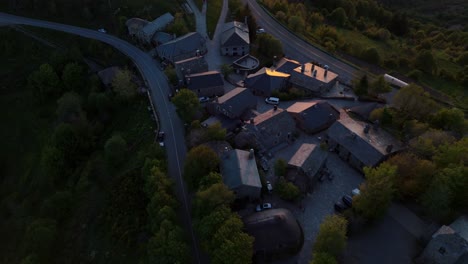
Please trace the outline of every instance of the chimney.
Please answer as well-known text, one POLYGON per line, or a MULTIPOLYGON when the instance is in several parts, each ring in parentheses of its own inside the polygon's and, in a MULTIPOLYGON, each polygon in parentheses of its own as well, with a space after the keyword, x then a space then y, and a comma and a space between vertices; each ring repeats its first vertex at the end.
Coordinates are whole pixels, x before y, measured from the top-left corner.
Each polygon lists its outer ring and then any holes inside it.
POLYGON ((393 145, 391 144, 386 147, 386 151, 387 153, 391 153, 392 149, 393 149, 393 145))
POLYGON ((254 157, 254 151, 255 150, 251 149, 249 151, 249 159, 253 159, 254 157))
POLYGON ((364 133, 367 134, 368 134, 370 129, 370 125, 365 125, 364 129, 364 133))
POLYGON ((311 67, 312 73, 315 69, 315 64, 312 64, 312 69, 311 67))
POLYGON ((304 73, 305 71, 305 64, 302 64, 301 71, 301 73, 304 73))
POLYGON ((276 111, 278 107, 276 106, 278 105, 274 105, 274 109, 273 107, 274 111, 276 111))
POLYGON ((313 77, 316 77, 317 73, 317 70, 314 70, 313 73, 313 77))
POLYGON ((327 75, 328 70, 326 68, 324 72, 324 77, 328 76, 327 75))
POLYGON ((215 96, 214 101, 216 103, 218 103, 218 96, 215 96))
POLYGON ((380 120, 377 120, 375 121, 373 126, 374 130, 378 130, 379 128, 379 124, 380 126, 379 121, 380 120))
POLYGON ((250 121, 251 124, 254 124, 254 118, 251 118, 250 121))

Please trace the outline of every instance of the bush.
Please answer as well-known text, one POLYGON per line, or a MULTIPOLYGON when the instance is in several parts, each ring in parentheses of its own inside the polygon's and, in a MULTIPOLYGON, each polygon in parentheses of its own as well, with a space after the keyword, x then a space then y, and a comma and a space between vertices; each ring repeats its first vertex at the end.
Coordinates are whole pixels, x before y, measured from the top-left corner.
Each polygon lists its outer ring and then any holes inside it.
POLYGON ((119 135, 115 135, 106 141, 105 148, 105 153, 106 159, 109 164, 109 165, 117 167, 118 165, 124 161, 125 157, 126 145, 126 141, 119 135))
POLYGON ((293 184, 293 183, 286 181, 284 177, 280 177, 277 183, 276 184, 276 189, 281 199, 283 199, 289 201, 294 201, 300 198, 301 194, 301 193, 298 187, 293 184))

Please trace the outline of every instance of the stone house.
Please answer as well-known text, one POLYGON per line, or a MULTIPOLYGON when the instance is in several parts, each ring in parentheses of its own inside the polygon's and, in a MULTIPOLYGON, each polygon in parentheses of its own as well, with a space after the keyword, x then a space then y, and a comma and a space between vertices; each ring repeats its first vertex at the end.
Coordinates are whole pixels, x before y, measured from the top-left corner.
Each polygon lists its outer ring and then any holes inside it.
POLYGON ((288 74, 269 69, 269 68, 264 67, 255 73, 248 75, 244 81, 244 86, 252 90, 252 94, 260 96, 271 96, 273 91, 279 91, 286 87, 287 82, 290 75, 288 74))
POLYGON ((224 56, 244 56, 250 52, 250 47, 249 30, 247 25, 240 22, 234 21, 232 22, 228 22, 223 25, 223 31, 221 34, 221 54, 224 56))
POLYGON ((186 87, 196 93, 199 97, 203 96, 208 97, 220 96, 224 94, 224 81, 222 76, 219 71, 209 71, 205 72, 187 75, 185 77, 185 83, 186 87))
POLYGON ((289 84, 293 87, 303 90, 307 95, 315 96, 319 96, 328 91, 335 85, 338 75, 332 72, 327 69, 323 68, 311 63, 307 63, 296 68, 290 72, 289 84))
POLYGON ((245 88, 237 87, 220 97, 215 99, 212 103, 207 106, 208 112, 213 115, 223 115, 228 118, 233 119, 239 119, 247 111, 251 109, 256 109, 257 103, 257 99, 253 95, 249 89, 245 88))
POLYGON ((382 129, 363 122, 356 121, 347 116, 346 114, 342 113, 342 118, 334 123, 328 130, 327 137, 328 147, 332 150, 336 151, 341 158, 349 163, 353 167, 361 171, 365 166, 370 167, 374 167, 392 155, 404 149, 403 144, 382 129))
POLYGON ((221 172, 223 179, 223 181, 228 188, 233 191, 237 199, 242 200, 248 200, 252 201, 260 198, 262 187, 254 153, 253 150, 247 151, 236 149, 226 151, 221 159, 221 172))
POLYGON ((184 80, 185 76, 187 75, 205 72, 209 71, 208 64, 205 59, 204 56, 196 56, 190 58, 178 61, 177 60, 174 64, 177 76, 178 76, 179 80, 184 80))
MULTIPOLYGON (((316 182, 318 173, 325 165, 326 160, 328 156, 328 151, 322 149, 318 146, 314 144, 304 143, 300 147, 291 158, 288 162, 288 168, 294 172, 298 176, 305 176, 307 180, 308 189, 316 182)), ((292 175, 289 172, 288 175, 292 175)))
POLYGON ((328 128, 338 119, 340 115, 339 111, 335 109, 332 105, 325 101, 317 101, 313 102, 299 102, 295 103, 288 108, 287 109, 288 113, 290 113, 296 122, 296 125, 302 130, 307 133, 312 134, 317 133, 328 128))
POLYGON ((191 32, 163 44, 157 47, 156 51, 158 55, 161 59, 170 61, 172 63, 182 60, 205 54, 207 51, 206 44, 206 40, 200 33, 196 32, 191 32))

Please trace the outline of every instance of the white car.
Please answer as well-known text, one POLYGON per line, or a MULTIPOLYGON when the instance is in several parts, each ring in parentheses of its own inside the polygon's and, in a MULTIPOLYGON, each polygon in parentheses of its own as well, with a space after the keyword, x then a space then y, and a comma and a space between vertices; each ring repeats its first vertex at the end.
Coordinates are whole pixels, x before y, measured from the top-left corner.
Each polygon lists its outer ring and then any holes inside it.
POLYGON ((269 97, 265 99, 265 101, 267 104, 278 105, 280 101, 279 98, 275 97, 269 97))
POLYGON ((107 32, 104 28, 100 28, 99 30, 98 28, 98 32, 104 33, 108 33, 107 32))
POLYGON ((256 207, 255 211, 258 212, 269 209, 273 208, 272 207, 271 203, 264 203, 262 204, 258 204, 256 207))
POLYGON ((257 34, 261 34, 266 33, 265 29, 261 28, 258 28, 256 31, 257 34))

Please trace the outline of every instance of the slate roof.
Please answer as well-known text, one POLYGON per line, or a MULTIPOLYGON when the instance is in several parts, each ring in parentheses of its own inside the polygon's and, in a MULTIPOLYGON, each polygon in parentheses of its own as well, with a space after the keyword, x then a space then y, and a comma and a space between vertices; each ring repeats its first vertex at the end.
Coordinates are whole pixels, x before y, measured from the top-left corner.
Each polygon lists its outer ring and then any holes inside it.
POLYGON ((290 113, 297 119, 301 120, 305 129, 313 132, 325 129, 338 119, 340 115, 339 111, 335 109, 332 105, 325 101, 317 101, 313 102, 297 102, 290 106, 287 110, 290 113))
MULTIPOLYGON (((193 74, 200 73, 208 71, 208 64, 203 56, 197 56, 191 58, 175 62, 175 66, 178 72, 182 73, 182 67, 184 70, 184 74, 189 74, 187 73, 193 74)), ((181 76, 179 76, 180 80, 184 78, 181 73, 181 76)))
POLYGON ((467 241, 468 241, 468 217, 467 215, 463 215, 456 219, 450 226, 455 232, 456 232, 463 238, 467 241))
POLYGON ((255 73, 248 75, 244 81, 245 87, 272 92, 270 91, 281 89, 284 85, 287 79, 291 75, 284 73, 280 72, 269 69, 269 68, 264 67, 255 73))
POLYGON ((143 19, 137 18, 131 18, 126 21, 126 25, 128 29, 130 35, 136 35, 140 30, 146 26, 149 22, 143 19))
POLYGON ((165 27, 174 20, 174 17, 169 13, 165 13, 146 25, 142 30, 142 31, 147 37, 151 38, 154 34, 155 32, 164 28, 165 27))
POLYGON ((371 103, 363 104, 352 107, 347 110, 347 111, 356 115, 365 120, 369 120, 371 112, 376 109, 384 106, 383 105, 375 102, 373 102, 371 103))
POLYGON ((159 44, 164 44, 174 39, 174 35, 164 32, 163 32, 160 31, 155 33, 152 39, 153 41, 159 44))
POLYGON ((221 46, 243 46, 248 45, 250 44, 248 27, 243 23, 235 21, 224 24, 224 29, 222 33, 221 34, 221 46))
POLYGON ((110 87, 114 78, 119 71, 120 70, 118 66, 114 66, 102 70, 97 73, 97 74, 101 81, 105 86, 110 87))
POLYGON ((328 130, 328 137, 346 149, 366 166, 374 166, 378 164, 385 155, 396 152, 403 149, 403 144, 381 129, 375 130, 374 128, 370 128, 368 134, 364 133, 364 129, 367 123, 356 121, 348 117, 346 117, 335 122, 328 130), (386 149, 388 145, 392 145, 392 150, 388 154, 386 149))
POLYGON ((287 251, 292 250, 291 254, 293 254, 301 249, 303 242, 303 233, 302 228, 289 210, 280 208, 281 209, 271 209, 255 213, 242 219, 243 220, 246 232, 254 237, 254 251, 263 251, 268 254, 281 253, 281 251, 287 251))
POLYGON ((220 72, 218 71, 210 71, 206 72, 199 73, 187 75, 186 74, 187 88, 194 90, 211 87, 223 86, 224 84, 223 78, 220 72))
POLYGON ((241 186, 250 186, 255 187, 262 188, 262 186, 259 175, 256 162, 255 157, 249 158, 250 153, 251 152, 237 149, 233 149, 235 150, 230 150, 226 156, 222 158, 222 168, 223 180, 227 187, 231 189, 234 189, 241 186))
POLYGON ((292 166, 298 168, 302 168, 303 172, 311 176, 315 175, 321 167, 323 163, 326 159, 328 155, 328 152, 323 150, 318 146, 314 144, 304 143, 300 147, 291 158, 288 163, 289 166, 292 166))
POLYGON ((206 39, 197 32, 191 32, 170 41, 164 44, 157 47, 156 49, 160 57, 168 58, 172 60, 179 55, 195 52, 196 50, 201 48, 205 43, 206 39))
POLYGON ((283 57, 278 61, 276 66, 275 69, 277 71, 289 74, 295 69, 298 67, 302 66, 301 65, 298 61, 293 60, 283 57))

